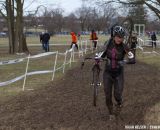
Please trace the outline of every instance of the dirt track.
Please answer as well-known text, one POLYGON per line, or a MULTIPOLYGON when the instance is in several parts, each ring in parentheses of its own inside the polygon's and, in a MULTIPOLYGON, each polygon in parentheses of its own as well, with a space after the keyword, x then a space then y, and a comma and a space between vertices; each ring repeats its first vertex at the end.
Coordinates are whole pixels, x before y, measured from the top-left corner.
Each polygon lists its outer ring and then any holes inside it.
POLYGON ((92 102, 92 89, 89 84, 91 80, 91 72, 90 72, 92 64, 88 62, 85 66, 83 71, 78 68, 74 68, 73 70, 69 70, 63 78, 57 82, 53 82, 49 83, 43 88, 39 90, 35 91, 26 92, 0 105, 0 129, 5 130, 121 130, 125 129, 125 125, 149 125, 149 123, 153 125, 160 123, 160 108, 154 109, 149 109, 155 106, 160 100, 160 86, 159 88, 160 80, 160 73, 157 69, 139 62, 135 65, 126 66, 125 73, 124 103, 124 106, 122 111, 120 117, 115 119, 116 120, 109 121, 108 117, 108 113, 107 109, 105 105, 105 99, 103 89, 103 85, 100 89, 99 98, 97 107, 93 107, 92 102), (146 118, 146 114, 151 116, 146 118))

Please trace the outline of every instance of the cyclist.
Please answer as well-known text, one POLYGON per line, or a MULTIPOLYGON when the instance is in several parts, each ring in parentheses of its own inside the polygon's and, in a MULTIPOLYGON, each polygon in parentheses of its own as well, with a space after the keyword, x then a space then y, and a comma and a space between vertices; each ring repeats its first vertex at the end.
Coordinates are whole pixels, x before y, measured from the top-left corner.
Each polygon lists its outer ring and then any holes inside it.
POLYGON ((77 37, 75 33, 73 32, 70 33, 72 38, 72 42, 70 47, 72 50, 73 46, 74 44, 77 49, 78 51, 77 38, 77 37))
POLYGON ((98 38, 96 33, 93 29, 91 32, 90 39, 90 41, 91 39, 94 46, 94 48, 95 50, 97 46, 97 42, 98 38))
MULTIPOLYGON (((104 90, 106 98, 106 104, 108 108, 110 116, 114 115, 113 111, 112 92, 112 87, 114 84, 114 97, 117 103, 116 106, 117 110, 121 111, 122 103, 123 103, 122 96, 124 80, 123 69, 123 65, 119 63, 124 60, 124 58, 126 53, 128 54, 128 58, 133 58, 133 56, 134 56, 132 52, 130 52, 127 46, 123 44, 125 34, 125 30, 120 26, 115 26, 113 30, 113 34, 106 46, 105 51, 104 51, 97 57, 102 58, 103 58, 107 57, 108 61, 106 63, 104 72, 103 77, 104 90)), ((133 63, 135 63, 134 61, 133 63)))

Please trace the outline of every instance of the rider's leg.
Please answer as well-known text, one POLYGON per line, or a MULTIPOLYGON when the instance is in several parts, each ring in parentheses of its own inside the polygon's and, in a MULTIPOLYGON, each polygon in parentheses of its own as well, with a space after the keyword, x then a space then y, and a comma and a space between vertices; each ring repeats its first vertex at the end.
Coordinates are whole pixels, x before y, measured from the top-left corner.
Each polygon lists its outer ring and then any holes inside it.
POLYGON ((97 41, 95 41, 95 48, 97 48, 97 41))
POLYGON ((121 106, 122 104, 122 96, 124 83, 124 79, 123 70, 122 70, 119 75, 115 78, 114 83, 114 96, 117 103, 117 105, 121 106))
POLYGON ((76 43, 75 45, 78 51, 78 45, 76 43))
POLYGON ((72 48, 73 44, 74 43, 71 43, 70 48, 72 48))
POLYGON ((109 114, 113 114, 113 109, 112 94, 112 88, 113 82, 112 78, 108 72, 104 71, 103 77, 104 89, 105 94, 106 98, 106 104, 108 108, 109 112, 109 114))
POLYGON ((96 49, 97 43, 98 42, 94 41, 94 49, 96 49))

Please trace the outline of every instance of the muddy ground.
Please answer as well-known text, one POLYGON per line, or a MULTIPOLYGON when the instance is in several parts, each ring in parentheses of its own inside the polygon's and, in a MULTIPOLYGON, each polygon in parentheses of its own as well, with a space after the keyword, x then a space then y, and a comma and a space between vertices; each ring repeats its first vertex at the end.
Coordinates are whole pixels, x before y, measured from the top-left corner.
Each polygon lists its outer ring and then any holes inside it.
MULTIPOLYGON (((98 106, 94 107, 92 104, 92 87, 90 86, 91 78, 91 69, 92 63, 88 62, 82 71, 79 66, 69 71, 57 82, 51 82, 42 88, 37 90, 31 91, 27 91, 23 92, 19 95, 14 97, 6 102, 0 103, 0 130, 123 130, 129 125, 160 125, 160 107, 155 107, 160 101, 160 74, 157 68, 139 62, 135 65, 129 65, 125 66, 125 83, 123 96, 124 98, 124 106, 120 115, 120 116, 110 121, 108 115, 108 111, 105 105, 105 98, 103 88, 103 86, 100 87, 99 92, 98 106)), ((102 64, 102 68, 105 66, 102 64)), ((101 75, 102 78, 102 72, 101 75)))

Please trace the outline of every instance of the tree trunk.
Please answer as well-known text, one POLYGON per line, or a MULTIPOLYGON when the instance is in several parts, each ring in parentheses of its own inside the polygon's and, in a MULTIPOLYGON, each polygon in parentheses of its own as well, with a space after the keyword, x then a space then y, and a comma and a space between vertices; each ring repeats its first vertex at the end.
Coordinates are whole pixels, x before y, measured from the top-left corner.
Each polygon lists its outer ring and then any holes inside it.
POLYGON ((23 52, 28 53, 29 51, 26 43, 26 39, 23 32, 24 25, 23 24, 23 2, 22 4, 21 0, 17 0, 17 11, 16 26, 16 43, 18 46, 18 52, 23 52))
POLYGON ((13 11, 14 4, 13 6, 14 2, 13 4, 12 0, 6 0, 6 4, 7 18, 8 29, 9 35, 9 54, 13 54, 14 52, 14 9, 13 11))

